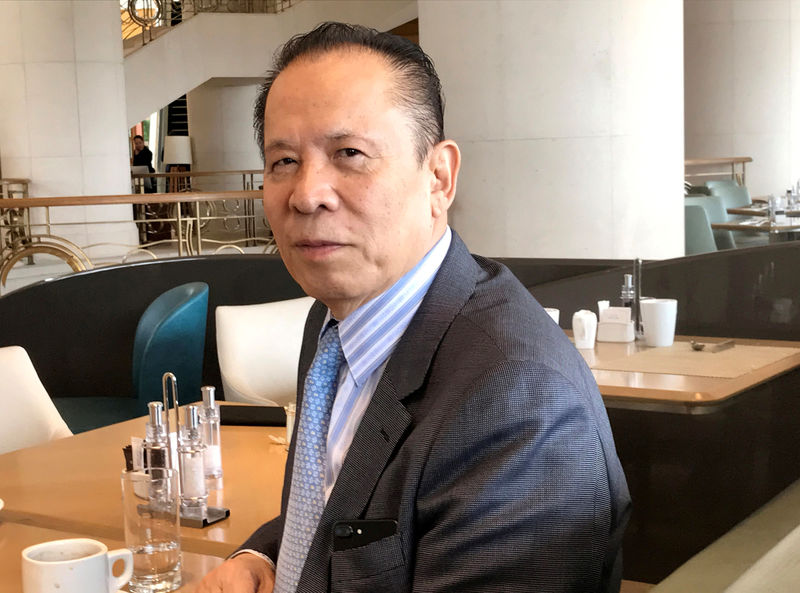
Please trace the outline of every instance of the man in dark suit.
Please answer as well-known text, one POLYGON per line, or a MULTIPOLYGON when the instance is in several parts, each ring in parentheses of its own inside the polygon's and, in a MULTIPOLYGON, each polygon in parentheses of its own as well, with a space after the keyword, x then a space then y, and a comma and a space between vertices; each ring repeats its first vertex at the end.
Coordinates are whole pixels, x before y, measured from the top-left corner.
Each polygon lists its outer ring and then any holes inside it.
POLYGON ((460 156, 457 145, 443 136, 443 111, 438 79, 431 63, 417 46, 394 36, 331 22, 289 42, 282 50, 256 104, 256 130, 265 155, 264 206, 286 266, 305 291, 319 300, 309 314, 300 361, 297 423, 288 459, 281 516, 259 528, 233 557, 206 577, 199 591, 251 592, 398 591, 595 592, 618 591, 621 574, 620 546, 630 501, 601 398, 589 369, 563 333, 505 267, 471 254, 447 224, 447 211, 455 195, 460 156), (337 378, 326 384, 318 370, 333 358, 337 378), (323 413, 318 391, 331 390, 329 409, 323 413), (315 430, 326 436, 309 448, 315 430))

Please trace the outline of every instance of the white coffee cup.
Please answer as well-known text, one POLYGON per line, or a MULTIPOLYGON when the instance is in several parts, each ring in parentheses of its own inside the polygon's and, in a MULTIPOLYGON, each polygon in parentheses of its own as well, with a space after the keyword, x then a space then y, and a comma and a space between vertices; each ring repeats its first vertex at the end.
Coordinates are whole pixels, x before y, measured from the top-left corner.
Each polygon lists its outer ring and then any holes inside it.
POLYGON ((572 323, 573 336, 576 348, 581 349, 593 349, 594 347, 598 323, 597 316, 593 311, 587 310, 580 310, 573 314, 572 323))
POLYGON ((74 592, 89 593, 115 593, 129 582, 133 572, 133 557, 130 549, 118 549, 109 552, 107 546, 99 541, 83 538, 50 541, 27 547, 22 552, 22 573, 23 593, 35 593, 55 591, 66 593, 74 592), (112 566, 118 560, 123 560, 125 567, 120 577, 113 577, 112 566))
POLYGON ((559 322, 560 310, 556 308, 549 308, 545 307, 544 309, 548 315, 552 318, 555 323, 558 324, 559 322))
POLYGON ((674 340, 677 312, 677 303, 675 299, 653 298, 640 301, 643 329, 646 346, 659 347, 671 346, 674 340))

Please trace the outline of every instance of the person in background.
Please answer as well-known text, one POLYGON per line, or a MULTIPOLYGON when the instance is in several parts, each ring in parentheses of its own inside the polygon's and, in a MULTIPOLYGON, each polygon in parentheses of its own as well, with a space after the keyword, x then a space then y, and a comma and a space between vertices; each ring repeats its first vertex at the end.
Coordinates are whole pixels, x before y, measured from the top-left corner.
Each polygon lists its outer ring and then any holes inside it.
MULTIPOLYGON (((145 145, 143 136, 136 134, 133 138, 133 146, 134 146, 132 162, 132 166, 147 166, 149 172, 153 173, 155 170, 152 165, 152 161, 153 155, 149 148, 145 145)), ((144 179, 144 183, 145 193, 154 193, 156 189, 155 187, 154 178, 149 177, 144 179)))
POLYGON ((618 592, 621 578, 621 541, 631 502, 602 400, 590 371, 565 334, 505 266, 471 253, 447 221, 461 161, 458 145, 444 136, 440 83, 430 58, 414 43, 390 34, 343 23, 325 23, 309 33, 295 37, 283 47, 256 100, 255 129, 265 162, 263 205, 287 269, 308 294, 318 299, 309 312, 299 363, 298 413, 286 468, 281 514, 255 531, 238 552, 204 578, 198 593, 322 593, 327 591, 468 593, 618 592))

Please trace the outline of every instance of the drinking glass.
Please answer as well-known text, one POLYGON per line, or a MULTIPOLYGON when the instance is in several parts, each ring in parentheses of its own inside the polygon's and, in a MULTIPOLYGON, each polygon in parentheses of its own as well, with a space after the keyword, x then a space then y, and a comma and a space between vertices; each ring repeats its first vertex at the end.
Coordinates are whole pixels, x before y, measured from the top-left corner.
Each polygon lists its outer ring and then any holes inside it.
POLYGON ((124 471, 121 478, 126 546, 133 552, 133 574, 128 589, 133 593, 165 593, 179 588, 181 584, 181 571, 178 472, 172 469, 152 468, 147 471, 124 471))

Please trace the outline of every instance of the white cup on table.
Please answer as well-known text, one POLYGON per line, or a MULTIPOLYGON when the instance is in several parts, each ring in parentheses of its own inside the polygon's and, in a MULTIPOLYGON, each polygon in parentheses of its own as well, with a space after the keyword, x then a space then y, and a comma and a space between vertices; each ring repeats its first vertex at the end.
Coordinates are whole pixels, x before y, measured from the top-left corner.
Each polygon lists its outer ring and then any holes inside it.
POLYGON ((597 316, 593 311, 587 310, 580 310, 573 314, 572 321, 572 328, 575 347, 579 349, 592 349, 594 348, 598 322, 597 316))
POLYGON ((667 347, 673 344, 675 332, 677 312, 677 303, 676 299, 660 298, 642 299, 640 303, 645 345, 653 347, 667 347))
POLYGON ((91 593, 116 593, 130 580, 133 570, 133 559, 132 552, 126 548, 109 551, 106 545, 96 540, 84 538, 73 538, 46 542, 27 547, 22 552, 22 575, 23 593, 36 593, 53 591, 91 593), (124 561, 124 568, 120 577, 113 577, 112 565, 119 560, 124 561))
POLYGON ((547 314, 551 317, 556 324, 559 324, 560 310, 556 308, 552 308, 546 307, 544 309, 547 314))

